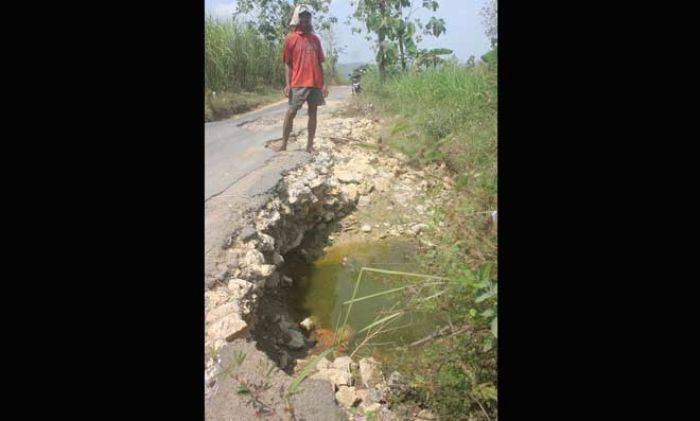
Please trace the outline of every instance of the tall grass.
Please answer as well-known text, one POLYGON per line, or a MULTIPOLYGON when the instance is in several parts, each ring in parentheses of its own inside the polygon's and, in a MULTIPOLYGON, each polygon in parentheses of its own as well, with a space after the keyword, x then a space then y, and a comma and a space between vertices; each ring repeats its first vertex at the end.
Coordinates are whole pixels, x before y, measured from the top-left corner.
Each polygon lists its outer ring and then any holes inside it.
POLYGON ((380 86, 376 72, 372 72, 362 79, 371 101, 399 117, 390 128, 388 138, 393 146, 422 162, 443 161, 458 175, 458 181, 485 190, 485 198, 489 196, 495 197, 497 168, 496 163, 497 141, 497 76, 493 67, 485 64, 470 67, 456 63, 448 63, 443 66, 418 72, 400 73, 388 78, 384 85, 380 86))
POLYGON ((431 341, 410 352, 398 353, 391 364, 401 372, 407 373, 418 394, 416 400, 428 406, 446 419, 497 419, 497 242, 495 226, 488 223, 493 212, 497 207, 497 65, 495 53, 482 57, 486 63, 470 66, 452 62, 427 70, 407 72, 389 72, 386 82, 381 86, 375 71, 363 76, 363 93, 357 98, 359 109, 372 109, 363 106, 371 102, 387 122, 381 134, 384 143, 405 153, 419 167, 430 162, 444 162, 451 171, 456 182, 445 184, 450 194, 443 207, 433 210, 433 224, 446 227, 433 233, 430 240, 438 246, 416 257, 422 272, 441 274, 455 281, 427 310, 431 317, 448 325, 460 327, 459 333, 431 341))
POLYGON ((264 87, 280 88, 284 86, 284 66, 281 60, 281 42, 272 42, 265 39, 252 27, 232 20, 224 21, 209 17, 205 20, 205 89, 209 91, 251 91, 264 87))

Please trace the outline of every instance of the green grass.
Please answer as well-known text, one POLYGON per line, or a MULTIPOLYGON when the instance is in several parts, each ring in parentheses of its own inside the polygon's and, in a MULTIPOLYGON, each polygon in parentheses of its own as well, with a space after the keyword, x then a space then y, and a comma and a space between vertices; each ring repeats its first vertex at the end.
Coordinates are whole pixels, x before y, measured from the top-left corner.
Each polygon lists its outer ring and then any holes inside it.
POLYGON ((206 91, 224 92, 251 91, 261 87, 282 88, 284 84, 284 66, 281 60, 281 40, 273 42, 267 40, 258 33, 256 29, 233 21, 221 21, 210 17, 205 20, 205 87, 206 91))
POLYGON ((458 182, 484 190, 485 196, 495 196, 497 175, 496 159, 497 143, 497 82, 496 73, 491 66, 483 65, 472 67, 455 64, 446 64, 445 66, 420 72, 413 72, 392 76, 380 87, 376 73, 370 73, 363 78, 363 87, 368 94, 368 99, 387 112, 398 116, 389 127, 385 136, 390 144, 420 162, 443 161, 459 176, 458 182))
POLYGON ((465 329, 463 333, 434 340, 419 348, 397 353, 391 368, 408 374, 415 393, 416 403, 431 408, 446 419, 497 419, 497 317, 497 245, 496 230, 489 224, 490 212, 497 209, 497 64, 495 53, 483 56, 486 62, 472 67, 451 63, 424 71, 403 73, 394 70, 389 72, 385 84, 381 86, 375 72, 368 73, 362 78, 363 94, 355 99, 356 110, 370 102, 386 122, 380 134, 385 144, 406 154, 417 168, 429 163, 444 163, 456 181, 450 189, 446 206, 435 211, 433 225, 442 223, 450 229, 436 230, 430 240, 438 246, 417 256, 421 272, 444 276, 455 281, 439 299, 427 302, 425 310, 439 323, 465 329))
POLYGON ((284 85, 284 66, 280 59, 281 43, 267 40, 258 33, 256 29, 233 21, 221 21, 210 17, 205 20, 205 121, 219 120, 283 98, 281 92, 284 85))
POLYGON ((206 122, 224 119, 237 114, 251 110, 263 105, 284 99, 281 89, 275 89, 262 87, 250 92, 243 91, 234 93, 228 92, 219 92, 215 95, 211 92, 207 92, 205 96, 205 120, 206 122))

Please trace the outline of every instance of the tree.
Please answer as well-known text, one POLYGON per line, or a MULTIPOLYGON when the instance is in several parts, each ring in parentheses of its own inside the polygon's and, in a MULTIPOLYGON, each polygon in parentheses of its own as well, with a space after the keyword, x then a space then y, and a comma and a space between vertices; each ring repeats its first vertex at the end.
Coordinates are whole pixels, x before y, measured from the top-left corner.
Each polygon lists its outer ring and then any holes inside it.
POLYGON ((496 48, 497 44, 498 33, 497 26, 497 0, 488 0, 488 3, 484 5, 480 13, 483 19, 482 22, 485 28, 485 35, 489 38, 492 48, 496 48))
POLYGON ((337 69, 336 67, 339 55, 345 50, 345 46, 338 46, 336 37, 332 26, 328 29, 321 29, 320 37, 323 43, 323 48, 326 59, 324 63, 325 71, 328 77, 332 79, 337 76, 337 69))
POLYGON ((453 50, 442 48, 429 49, 431 50, 424 49, 420 49, 417 54, 414 64, 414 68, 418 69, 422 66, 426 66, 431 65, 434 67, 441 63, 445 61, 441 56, 453 54, 453 50))
POLYGON ((475 57, 474 55, 470 55, 466 63, 466 66, 469 67, 474 67, 475 65, 475 57))
MULTIPOLYGON (((364 24, 367 33, 376 35, 376 60, 381 82, 385 79, 386 67, 400 60, 402 69, 406 70, 408 57, 415 57, 418 53, 416 43, 420 41, 420 36, 416 30, 416 26, 423 30, 423 34, 436 37, 445 32, 445 20, 432 17, 424 27, 418 19, 411 20, 413 0, 357 0, 350 3, 357 8, 353 15, 356 20, 364 24)), ((434 12, 438 7, 438 0, 422 0, 422 6, 434 12)), ((362 29, 353 27, 353 32, 361 33, 362 29)))
POLYGON ((328 30, 333 23, 337 22, 337 18, 328 15, 331 0, 308 0, 304 1, 294 0, 238 0, 234 16, 238 16, 247 17, 253 15, 255 19, 247 21, 269 40, 275 42, 280 42, 290 30, 289 24, 295 7, 297 3, 303 3, 309 6, 315 11, 313 19, 314 27, 319 30, 328 30))

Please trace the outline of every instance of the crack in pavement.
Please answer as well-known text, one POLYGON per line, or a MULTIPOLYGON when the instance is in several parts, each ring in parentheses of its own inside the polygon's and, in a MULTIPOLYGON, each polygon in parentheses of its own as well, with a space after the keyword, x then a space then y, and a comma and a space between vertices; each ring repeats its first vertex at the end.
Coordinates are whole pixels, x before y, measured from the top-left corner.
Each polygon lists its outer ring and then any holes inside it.
POLYGON ((236 125, 237 127, 241 127, 246 124, 247 124, 260 120, 260 117, 255 118, 250 120, 245 120, 240 123, 237 123, 236 125))
MULTIPOLYGON (((269 158, 264 161, 260 166, 254 168, 232 181, 227 187, 220 191, 212 195, 205 199, 205 204, 211 199, 220 196, 234 185, 244 178, 256 171, 261 169, 267 166, 272 161, 276 159, 282 155, 276 154, 269 158)), ((232 195, 235 196, 250 198, 264 194, 272 190, 274 188, 273 186, 270 190, 256 194, 252 196, 246 195, 232 195)), ((294 166, 294 169, 305 163, 301 162, 294 166)), ((230 197, 228 195, 222 197, 230 197)))
MULTIPOLYGON (((205 199, 204 203, 206 204, 209 200, 222 194, 238 182, 247 176, 256 171, 266 166, 279 155, 277 154, 267 159, 259 166, 252 169, 234 180, 222 190, 218 192, 213 194, 205 199)), ((302 134, 306 132, 306 128, 302 128, 297 131, 290 134, 290 143, 295 143, 302 134), (292 142, 292 136, 294 139, 292 142)), ((268 144, 277 141, 281 140, 281 138, 277 139, 272 139, 265 142, 264 147, 269 149, 268 144)), ((244 197, 251 198, 251 196, 243 195, 244 197)), ((252 196, 253 197, 265 193, 262 193, 252 196)))
POLYGON ((268 165, 270 161, 276 157, 276 155, 271 157, 266 160, 259 166, 252 169, 246 173, 242 175, 233 181, 226 187, 222 190, 206 198, 204 202, 205 204, 211 199, 221 195, 222 194, 242 179, 254 172, 268 165))

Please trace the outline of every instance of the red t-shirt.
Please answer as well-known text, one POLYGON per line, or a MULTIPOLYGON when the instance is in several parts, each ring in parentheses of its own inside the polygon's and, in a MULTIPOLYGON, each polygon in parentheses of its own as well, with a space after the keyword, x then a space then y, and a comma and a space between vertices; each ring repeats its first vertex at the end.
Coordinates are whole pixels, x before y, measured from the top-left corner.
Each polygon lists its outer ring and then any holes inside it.
POLYGON ((308 87, 323 88, 324 84, 323 72, 321 65, 324 60, 324 56, 319 38, 315 35, 310 33, 306 34, 299 31, 294 31, 287 35, 285 39, 282 54, 282 61, 290 66, 292 70, 290 86, 295 88, 300 87, 308 87))

